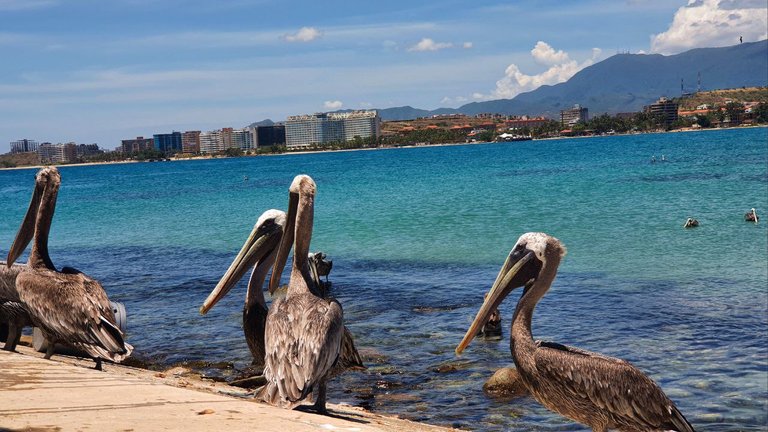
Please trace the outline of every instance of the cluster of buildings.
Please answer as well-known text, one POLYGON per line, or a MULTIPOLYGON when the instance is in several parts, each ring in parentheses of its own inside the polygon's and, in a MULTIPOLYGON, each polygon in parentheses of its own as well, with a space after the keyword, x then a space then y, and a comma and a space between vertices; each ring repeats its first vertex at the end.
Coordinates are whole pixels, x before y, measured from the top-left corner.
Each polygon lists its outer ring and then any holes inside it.
POLYGON ((43 163, 68 163, 75 162, 85 157, 101 153, 104 151, 96 144, 78 144, 73 142, 65 143, 53 144, 49 142, 38 143, 37 141, 28 139, 23 139, 11 142, 11 153, 25 153, 34 152, 38 154, 43 163))
POLYGON ((215 154, 224 152, 231 148, 247 152, 275 146, 285 146, 290 149, 303 148, 320 145, 350 141, 359 138, 379 137, 381 133, 381 118, 376 111, 354 111, 341 113, 319 113, 308 115, 289 116, 284 124, 253 126, 240 129, 226 128, 210 131, 196 131, 174 132, 166 134, 154 134, 152 138, 139 137, 121 141, 120 152, 127 154, 152 149, 167 153, 202 154, 215 154))

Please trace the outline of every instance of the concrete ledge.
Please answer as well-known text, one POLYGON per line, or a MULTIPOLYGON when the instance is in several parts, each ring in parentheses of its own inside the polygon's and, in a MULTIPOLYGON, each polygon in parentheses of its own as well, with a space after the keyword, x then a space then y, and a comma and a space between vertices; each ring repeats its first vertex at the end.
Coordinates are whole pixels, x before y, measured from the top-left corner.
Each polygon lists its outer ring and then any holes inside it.
POLYGON ((105 363, 103 373, 92 369, 93 361, 55 355, 53 360, 45 360, 29 347, 19 347, 20 354, 0 350, 0 431, 26 430, 91 431, 181 431, 188 432, 217 430, 230 432, 241 431, 278 431, 283 432, 320 430, 357 431, 447 431, 447 429, 374 414, 350 406, 328 405, 333 416, 321 416, 304 412, 279 409, 242 398, 248 394, 242 389, 210 381, 182 378, 170 371, 162 373, 105 363))

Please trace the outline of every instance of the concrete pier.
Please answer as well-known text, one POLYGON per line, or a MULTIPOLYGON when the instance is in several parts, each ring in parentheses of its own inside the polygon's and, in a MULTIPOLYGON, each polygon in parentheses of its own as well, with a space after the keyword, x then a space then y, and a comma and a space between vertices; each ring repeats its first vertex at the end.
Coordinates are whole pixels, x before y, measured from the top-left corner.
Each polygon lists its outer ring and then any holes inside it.
POLYGON ((304 412, 279 409, 244 398, 245 390, 210 381, 185 378, 171 371, 157 372, 105 363, 103 372, 92 370, 93 362, 64 356, 54 356, 53 360, 44 360, 40 354, 28 347, 19 347, 20 354, 0 350, 0 431, 52 430, 61 431, 174 431, 190 432, 219 430, 228 432, 245 431, 348 431, 352 432, 387 431, 439 432, 447 429, 374 414, 350 406, 328 405, 333 416, 321 416, 304 412))

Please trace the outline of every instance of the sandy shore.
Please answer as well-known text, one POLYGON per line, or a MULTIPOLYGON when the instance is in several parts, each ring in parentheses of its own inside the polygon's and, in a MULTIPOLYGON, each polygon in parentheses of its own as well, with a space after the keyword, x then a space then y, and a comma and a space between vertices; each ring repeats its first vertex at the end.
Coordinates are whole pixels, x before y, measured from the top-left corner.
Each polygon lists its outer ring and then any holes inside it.
POLYGON ((103 372, 93 370, 93 361, 58 355, 51 360, 43 360, 43 355, 26 346, 19 346, 19 353, 0 351, 0 431, 158 431, 162 430, 187 432, 221 430, 229 432, 244 431, 340 431, 361 432, 372 431, 440 432, 448 429, 371 413, 355 407, 329 404, 330 416, 322 416, 295 410, 285 410, 252 401, 246 390, 205 379, 181 367, 159 372, 105 363, 103 372))

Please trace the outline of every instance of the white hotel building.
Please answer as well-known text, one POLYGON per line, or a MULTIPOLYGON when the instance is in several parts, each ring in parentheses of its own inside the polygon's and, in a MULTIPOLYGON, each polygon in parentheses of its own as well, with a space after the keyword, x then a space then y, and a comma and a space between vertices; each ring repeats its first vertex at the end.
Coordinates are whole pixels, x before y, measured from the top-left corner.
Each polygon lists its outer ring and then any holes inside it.
POLYGON ((307 147, 313 145, 349 141, 355 139, 355 137, 366 138, 373 136, 379 138, 381 131, 381 120, 376 111, 356 111, 341 113, 320 113, 308 115, 289 116, 285 123, 286 144, 288 148, 307 147))

